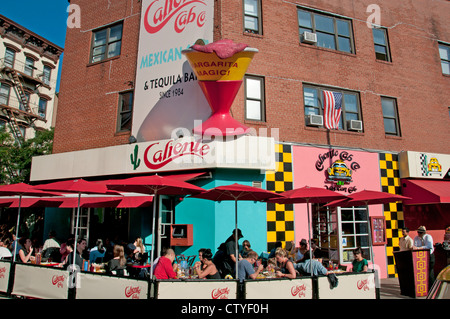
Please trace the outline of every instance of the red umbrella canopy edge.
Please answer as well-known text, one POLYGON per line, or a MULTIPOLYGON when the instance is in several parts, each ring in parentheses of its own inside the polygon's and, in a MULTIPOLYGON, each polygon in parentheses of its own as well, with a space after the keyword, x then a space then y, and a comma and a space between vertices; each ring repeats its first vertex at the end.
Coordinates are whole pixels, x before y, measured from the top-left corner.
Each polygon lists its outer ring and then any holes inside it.
POLYGON ((347 196, 324 188, 305 186, 304 187, 298 188, 288 191, 281 193, 283 197, 269 200, 269 202, 273 202, 286 204, 303 203, 324 203, 336 200, 346 199, 347 196))
POLYGON ((157 175, 153 175, 149 176, 140 176, 117 180, 110 180, 105 182, 106 187, 111 190, 126 192, 130 192, 146 194, 171 195, 181 195, 196 194, 206 191, 202 188, 194 185, 174 178, 157 175))
POLYGON ((14 184, 0 185, 0 195, 3 196, 19 195, 36 196, 42 197, 43 196, 61 196, 62 194, 45 191, 39 189, 34 186, 24 183, 18 183, 14 184))
POLYGON ((45 184, 35 186, 36 188, 41 190, 56 191, 72 193, 100 194, 105 194, 109 192, 105 184, 101 182, 95 182, 87 181, 83 179, 75 179, 73 180, 61 181, 45 184))
POLYGON ((212 200, 216 201, 229 200, 241 200, 260 201, 264 201, 275 197, 279 198, 283 196, 276 193, 263 189, 242 184, 234 183, 234 184, 216 187, 197 195, 191 196, 193 198, 199 198, 212 200))

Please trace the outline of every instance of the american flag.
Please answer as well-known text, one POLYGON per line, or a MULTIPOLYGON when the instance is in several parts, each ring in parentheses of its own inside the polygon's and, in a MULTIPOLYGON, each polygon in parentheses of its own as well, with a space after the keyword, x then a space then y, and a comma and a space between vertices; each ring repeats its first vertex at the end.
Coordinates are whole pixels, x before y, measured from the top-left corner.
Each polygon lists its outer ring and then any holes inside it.
POLYGON ((326 129, 338 129, 339 125, 342 108, 342 102, 343 94, 337 92, 327 91, 323 90, 323 102, 324 122, 326 129))

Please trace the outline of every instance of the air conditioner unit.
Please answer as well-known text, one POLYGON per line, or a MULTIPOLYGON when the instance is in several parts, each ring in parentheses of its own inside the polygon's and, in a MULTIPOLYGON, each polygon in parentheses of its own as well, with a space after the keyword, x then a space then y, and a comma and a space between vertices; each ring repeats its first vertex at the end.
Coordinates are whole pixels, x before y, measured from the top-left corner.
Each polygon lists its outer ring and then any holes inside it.
POLYGON ((362 121, 356 120, 351 120, 347 121, 347 127, 349 130, 358 131, 362 131, 362 121))
POLYGON ((323 117, 322 115, 308 114, 306 118, 306 125, 309 126, 322 126, 323 124, 323 117))
POLYGON ((317 43, 317 35, 315 33, 304 31, 302 37, 302 43, 306 43, 313 44, 317 43))

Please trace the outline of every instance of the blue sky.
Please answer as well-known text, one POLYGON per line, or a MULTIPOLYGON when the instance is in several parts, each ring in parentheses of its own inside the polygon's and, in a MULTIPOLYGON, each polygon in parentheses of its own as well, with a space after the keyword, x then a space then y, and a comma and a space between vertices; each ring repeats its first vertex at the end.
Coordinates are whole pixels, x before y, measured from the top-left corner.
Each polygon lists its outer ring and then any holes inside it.
MULTIPOLYGON (((69 2, 65 0, 3 0, 0 6, 0 14, 14 21, 33 32, 43 37, 57 45, 64 48, 68 14, 67 9, 69 2)), ((60 70, 62 64, 60 60, 60 70)), ((57 92, 59 89, 59 80, 58 85, 57 92)))

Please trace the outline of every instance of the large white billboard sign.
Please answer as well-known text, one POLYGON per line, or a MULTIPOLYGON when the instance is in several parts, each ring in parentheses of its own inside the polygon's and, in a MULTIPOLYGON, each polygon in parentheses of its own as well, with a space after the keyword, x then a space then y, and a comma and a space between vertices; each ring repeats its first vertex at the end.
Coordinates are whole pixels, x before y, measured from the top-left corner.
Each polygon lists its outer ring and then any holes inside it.
POLYGON ((214 0, 143 0, 142 8, 134 102, 132 133, 139 142, 166 139, 171 137, 172 131, 178 128, 185 128, 191 131, 194 127, 194 121, 204 121, 210 116, 211 110, 199 86, 195 75, 181 51, 188 48, 201 38, 206 44, 213 41, 214 0))

